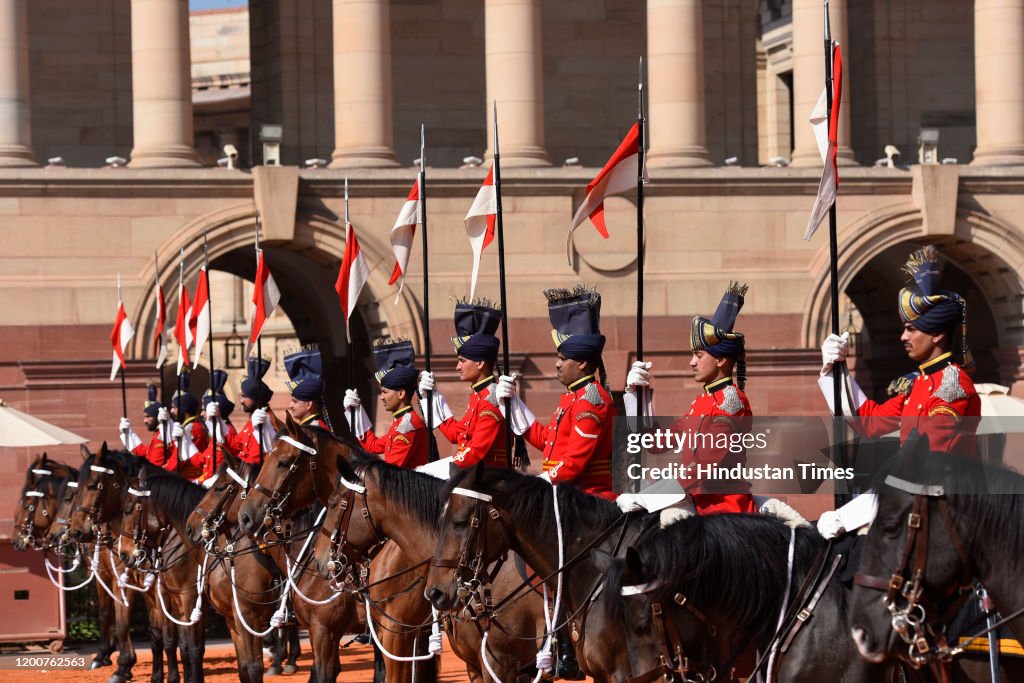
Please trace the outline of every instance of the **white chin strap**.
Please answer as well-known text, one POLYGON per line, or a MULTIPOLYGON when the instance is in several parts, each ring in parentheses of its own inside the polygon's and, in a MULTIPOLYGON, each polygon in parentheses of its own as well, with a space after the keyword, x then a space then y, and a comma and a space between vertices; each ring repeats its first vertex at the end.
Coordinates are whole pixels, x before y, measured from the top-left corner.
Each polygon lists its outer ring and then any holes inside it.
POLYGON ((282 441, 291 445, 296 448, 313 456, 317 456, 317 450, 298 441, 286 435, 280 435, 278 438, 282 441))

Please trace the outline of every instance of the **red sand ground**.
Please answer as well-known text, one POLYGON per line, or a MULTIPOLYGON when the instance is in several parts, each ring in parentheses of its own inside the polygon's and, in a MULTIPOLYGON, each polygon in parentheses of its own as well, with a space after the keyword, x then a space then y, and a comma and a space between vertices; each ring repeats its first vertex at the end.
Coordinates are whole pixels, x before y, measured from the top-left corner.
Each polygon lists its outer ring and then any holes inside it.
MULTIPOLYGON (((77 670, 23 671, 0 670, 0 683, 16 682, 77 683, 105 683, 114 670, 112 666, 90 671, 77 670)), ((210 683, 234 683, 238 681, 233 647, 229 641, 206 645, 205 682, 210 683)), ((342 651, 342 671, 338 679, 339 683, 372 683, 373 656, 371 646, 354 644, 342 651)), ((464 663, 448 649, 446 641, 438 683, 460 683, 468 681, 464 663)), ((309 653, 308 641, 303 640, 303 651, 298 661, 299 671, 293 675, 264 678, 267 683, 293 681, 307 681, 313 656, 309 653)), ((151 673, 151 654, 147 645, 136 648, 138 661, 133 670, 134 681, 148 683, 151 673)), ((85 655, 87 663, 92 657, 92 651, 67 649, 61 656, 85 655)), ((6 669, 14 655, 4 654, 0 658, 6 669)), ((23 656, 48 655, 45 651, 19 653, 23 656)), ((269 659, 265 659, 265 664, 269 666, 269 659)))

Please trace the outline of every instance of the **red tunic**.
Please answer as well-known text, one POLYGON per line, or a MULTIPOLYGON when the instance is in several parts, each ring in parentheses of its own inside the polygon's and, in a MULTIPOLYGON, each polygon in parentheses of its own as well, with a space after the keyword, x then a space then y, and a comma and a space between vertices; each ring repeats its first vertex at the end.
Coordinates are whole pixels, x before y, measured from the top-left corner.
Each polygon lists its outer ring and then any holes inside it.
MULTIPOLYGON (((703 393, 692 402, 689 412, 675 423, 673 430, 713 437, 707 440, 715 443, 685 449, 681 454, 683 463, 688 466, 713 464, 728 467, 746 462, 746 451, 731 452, 726 444, 732 434, 749 432, 752 413, 748 400, 743 391, 734 385, 731 378, 724 378, 706 385, 703 393)), ((756 512, 756 506, 752 496, 747 493, 728 493, 715 490, 713 482, 694 478, 680 482, 691 496, 699 513, 704 514, 727 512, 756 512)), ((729 482, 728 487, 734 491, 739 482, 729 482)))
POLYGON ((613 442, 613 420, 617 412, 607 391, 590 375, 572 384, 561 398, 553 417, 545 428, 535 421, 523 435, 529 443, 543 452, 543 468, 548 475, 552 484, 570 483, 586 493, 613 500, 617 497, 612 490, 611 457, 613 442))
POLYGON ((243 461, 250 464, 260 464, 265 453, 261 453, 258 435, 257 431, 249 420, 240 431, 232 432, 226 440, 228 450, 235 454, 243 461))
POLYGON ((964 418, 979 418, 981 414, 980 399, 970 377, 952 359, 952 353, 947 353, 922 365, 908 390, 882 403, 869 400, 860 406, 857 413, 862 419, 857 429, 870 436, 879 436, 900 429, 901 443, 914 431, 928 435, 931 449, 973 457, 977 456, 976 439, 977 420, 964 420, 964 418))
MULTIPOLYGON (((151 438, 151 442, 147 445, 141 444, 131 451, 138 456, 146 458, 150 463, 158 467, 164 467, 169 448, 163 441, 163 425, 161 425, 151 438)), ((171 440, 170 431, 168 428, 168 440, 171 440)))
POLYGON ((222 419, 221 423, 225 428, 224 443, 218 444, 216 458, 214 454, 212 440, 203 451, 193 456, 188 461, 191 466, 200 468, 201 473, 196 480, 198 484, 213 476, 224 457, 225 450, 233 455, 237 454, 230 445, 233 439, 237 438, 237 431, 231 423, 222 419))
MULTIPOLYGON (((180 460, 179 456, 177 439, 172 439, 171 457, 167 458, 163 466, 168 471, 176 472, 187 479, 192 480, 198 479, 202 474, 202 469, 198 466, 180 460)), ((192 442, 200 454, 205 451, 210 442, 205 426, 195 415, 187 419, 182 423, 182 427, 189 430, 192 442)))
POLYGON ((364 448, 370 453, 383 454, 385 462, 399 467, 414 468, 427 464, 428 460, 429 441, 425 423, 419 415, 413 411, 412 406, 408 406, 393 413, 394 419, 385 437, 377 437, 372 430, 367 430, 360 441, 364 448))
POLYGON ((494 379, 493 375, 473 384, 469 405, 465 414, 460 420, 449 418, 439 425, 440 432, 452 443, 458 447, 453 461, 462 468, 471 467, 482 461, 489 467, 507 467, 504 418, 499 410, 494 392, 494 379))

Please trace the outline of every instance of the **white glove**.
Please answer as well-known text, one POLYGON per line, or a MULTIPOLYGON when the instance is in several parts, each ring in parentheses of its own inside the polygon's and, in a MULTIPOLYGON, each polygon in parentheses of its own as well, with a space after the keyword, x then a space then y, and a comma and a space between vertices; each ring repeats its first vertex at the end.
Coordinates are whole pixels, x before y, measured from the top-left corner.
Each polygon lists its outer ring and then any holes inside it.
POLYGON ((219 405, 217 401, 211 401, 205 406, 206 414, 208 419, 215 418, 219 416, 219 405))
POLYGON ((849 332, 845 332, 841 335, 829 334, 821 346, 822 356, 822 368, 819 374, 823 376, 830 372, 835 362, 845 362, 849 349, 849 332))
POLYGON ((627 375, 625 387, 625 392, 634 392, 637 387, 649 387, 651 382, 651 376, 649 371, 652 366, 652 362, 639 361, 635 361, 627 375))
POLYGON ((513 373, 512 375, 500 375, 495 391, 497 398, 501 401, 508 399, 514 399, 517 392, 515 382, 517 378, 517 374, 513 373))
MULTIPOLYGON (((433 407, 432 412, 432 422, 431 429, 437 428, 442 423, 448 419, 454 417, 453 412, 449 406, 443 394, 440 391, 434 390, 431 395, 433 407)), ((421 393, 420 404, 421 413, 425 420, 428 415, 426 400, 421 393)), ((431 376, 431 385, 433 385, 433 380, 431 376)))
POLYGON ((499 400, 499 408, 503 416, 510 420, 514 434, 520 436, 526 432, 536 420, 535 416, 518 396, 515 383, 516 379, 516 374, 500 376, 494 393, 499 400), (511 399, 512 417, 505 414, 505 399, 511 399))
POLYGON ((121 417, 119 422, 119 426, 118 430, 123 433, 127 431, 131 431, 131 424, 130 420, 126 417, 121 417))
POLYGON ((132 451, 142 444, 141 439, 132 431, 130 419, 122 417, 119 422, 119 436, 123 445, 127 450, 132 451))
POLYGON ((427 392, 435 390, 436 382, 432 372, 422 371, 419 377, 418 392, 421 397, 425 396, 427 392))
POLYGON ((345 407, 344 415, 352 433, 356 438, 361 439, 372 426, 366 411, 361 405, 358 395, 355 396, 354 403, 350 403, 348 393, 356 394, 353 390, 347 390, 344 403, 345 407), (355 421, 353 425, 353 412, 355 415, 355 421))
POLYGON ((185 433, 183 427, 180 423, 175 423, 172 429, 171 434, 174 439, 179 439, 183 437, 185 433))
POLYGON ((165 407, 158 408, 158 422, 165 423, 170 421, 170 416, 169 409, 165 407))
POLYGON ((343 405, 346 411, 351 409, 361 407, 361 400, 356 389, 346 389, 343 401, 343 405))
POLYGON ((839 513, 836 511, 827 511, 822 514, 817 523, 817 528, 820 535, 827 540, 835 538, 845 533, 846 531, 841 522, 839 513))
POLYGON ((615 501, 616 504, 623 513, 627 513, 637 511, 647 511, 640 502, 638 495, 633 493, 623 493, 618 496, 615 501))
POLYGON ((250 420, 253 426, 257 427, 266 423, 268 414, 266 408, 259 408, 254 410, 251 416, 250 420))

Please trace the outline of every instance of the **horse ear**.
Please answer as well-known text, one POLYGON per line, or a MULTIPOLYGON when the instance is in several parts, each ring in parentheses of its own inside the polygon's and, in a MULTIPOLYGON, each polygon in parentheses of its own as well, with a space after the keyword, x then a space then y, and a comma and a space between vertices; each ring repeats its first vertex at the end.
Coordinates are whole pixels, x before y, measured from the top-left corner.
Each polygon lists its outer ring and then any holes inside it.
POLYGON ((613 556, 601 548, 595 548, 591 550, 592 560, 600 574, 607 574, 615 560, 613 556))
POLYGON ((299 427, 292 417, 291 412, 286 412, 286 430, 289 435, 293 437, 298 436, 299 432, 299 427))
POLYGON ((644 574, 643 562, 638 551, 635 547, 631 546, 627 548, 625 558, 625 567, 628 574, 624 573, 624 582, 627 577, 636 582, 643 580, 644 574))
POLYGON ((97 455, 96 460, 98 462, 102 462, 105 456, 108 452, 107 442, 103 441, 101 445, 100 449, 97 455))
POLYGON ((141 489, 146 483, 147 475, 145 467, 140 469, 138 476, 138 482, 141 489))
POLYGON ((80 453, 83 461, 87 460, 92 454, 86 445, 82 444, 80 447, 80 453))

